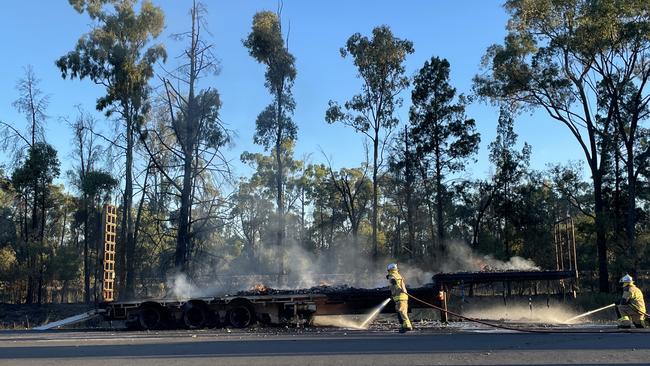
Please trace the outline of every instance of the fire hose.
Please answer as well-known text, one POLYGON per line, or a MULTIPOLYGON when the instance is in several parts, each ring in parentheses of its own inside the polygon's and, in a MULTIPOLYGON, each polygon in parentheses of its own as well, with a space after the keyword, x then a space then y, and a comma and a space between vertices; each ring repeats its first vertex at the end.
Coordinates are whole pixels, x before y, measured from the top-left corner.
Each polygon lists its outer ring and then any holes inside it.
POLYGON ((465 320, 472 322, 485 325, 496 328, 520 332, 539 333, 548 333, 545 331, 532 329, 520 328, 516 328, 487 322, 477 319, 464 316, 440 307, 429 303, 415 297, 407 293, 408 297, 414 300, 430 307, 444 312, 448 314, 459 318, 465 320))
MULTIPOLYGON (((611 333, 630 332, 628 331, 621 331, 620 329, 612 330, 600 330, 596 331, 592 330, 582 330, 560 329, 555 330, 547 329, 543 330, 539 329, 523 328, 518 328, 496 324, 464 316, 417 298, 407 293, 408 297, 425 305, 461 319, 495 328, 519 332, 530 333, 611 333)), ((640 314, 640 310, 636 309, 640 314)), ((649 314, 642 313, 647 316, 649 314)))
POLYGON ((647 313, 640 310, 637 306, 632 304, 627 304, 631 307, 639 314, 644 316, 650 319, 650 315, 647 313))

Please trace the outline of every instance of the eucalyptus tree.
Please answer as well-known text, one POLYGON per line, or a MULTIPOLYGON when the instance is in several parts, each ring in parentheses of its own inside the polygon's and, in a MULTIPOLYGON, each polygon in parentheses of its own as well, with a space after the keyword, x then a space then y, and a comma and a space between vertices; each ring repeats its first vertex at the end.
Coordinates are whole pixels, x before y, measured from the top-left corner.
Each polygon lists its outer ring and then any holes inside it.
POLYGON ((143 142, 154 164, 179 194, 179 201, 174 264, 177 271, 187 273, 192 237, 192 208, 196 201, 201 184, 201 176, 210 176, 214 173, 228 172, 221 150, 229 141, 229 134, 219 117, 221 99, 217 90, 211 87, 198 89, 205 77, 219 73, 219 64, 214 52, 214 45, 206 40, 205 17, 207 10, 202 3, 193 2, 190 12, 191 25, 189 30, 176 36, 177 39, 187 41, 187 46, 179 57, 181 64, 173 71, 163 77, 165 108, 167 114, 160 132, 158 128, 146 129, 145 138, 155 141, 156 150, 147 141, 143 142), (167 165, 160 157, 170 155, 177 164, 167 165), (170 144, 164 139, 168 135, 172 137, 170 144), (175 165, 179 165, 179 169, 173 169, 175 165))
POLYGON ((531 150, 530 144, 525 143, 521 151, 516 151, 517 137, 513 127, 514 121, 506 109, 502 108, 499 116, 495 140, 489 144, 489 158, 495 169, 493 180, 494 190, 493 205, 499 224, 503 223, 501 228, 504 250, 506 257, 511 257, 511 242, 512 222, 515 218, 516 190, 521 186, 529 165, 531 150))
POLYGON ((125 297, 132 297, 134 293, 134 267, 133 258, 135 250, 134 233, 135 229, 132 210, 133 200, 133 176, 134 148, 137 132, 144 122, 150 107, 149 100, 150 88, 148 82, 154 76, 154 63, 167 58, 163 44, 150 44, 164 29, 164 16, 162 10, 147 0, 140 2, 136 13, 136 0, 70 0, 71 5, 80 13, 86 12, 95 23, 93 29, 80 38, 74 50, 58 59, 56 63, 64 78, 88 78, 95 83, 104 87, 107 94, 98 98, 96 105, 97 110, 106 112, 107 117, 116 115, 123 124, 125 144, 125 182, 122 204, 122 218, 120 228, 120 236, 125 248, 118 246, 118 257, 120 285, 125 291, 125 297))
POLYGON ((3 123, 8 133, 13 132, 18 139, 22 139, 27 146, 33 146, 37 142, 45 140, 44 131, 44 124, 47 118, 46 111, 49 104, 49 97, 43 93, 39 86, 40 80, 35 75, 32 65, 25 68, 25 76, 19 80, 16 87, 19 93, 19 98, 13 102, 13 106, 20 112, 24 114, 28 122, 28 133, 26 136, 21 134, 13 127, 7 124, 3 123))
POLYGON ((45 235, 47 211, 50 207, 49 196, 51 192, 52 182, 60 173, 60 163, 58 159, 56 150, 50 145, 44 142, 38 142, 29 147, 27 154, 12 173, 11 179, 12 185, 16 191, 26 202, 33 201, 32 213, 29 228, 25 217, 23 237, 25 244, 21 251, 21 257, 25 260, 28 273, 27 303, 33 303, 36 290, 35 278, 38 278, 38 299, 40 304, 41 298, 42 272, 45 248, 45 235))
MULTIPOLYGON (((46 110, 50 100, 39 88, 40 81, 36 76, 31 65, 25 69, 25 75, 17 83, 16 87, 20 96, 14 101, 13 105, 19 112, 23 113, 28 123, 27 132, 22 132, 17 128, 15 123, 0 122, 2 126, 1 137, 1 148, 12 153, 12 164, 15 168, 11 180, 14 188, 18 191, 22 206, 21 232, 19 253, 21 258, 25 260, 28 273, 27 296, 27 303, 33 302, 36 289, 35 280, 35 269, 42 258, 40 254, 45 247, 44 238, 48 196, 51 182, 42 177, 52 174, 58 175, 58 163, 55 150, 45 142, 44 125, 47 119, 46 110), (29 213, 30 219, 26 218, 29 213)), ((41 292, 39 287, 39 300, 41 292)))
MULTIPOLYGON (((268 241, 271 242, 271 237, 277 239, 278 223, 282 220, 277 220, 277 216, 288 217, 294 207, 294 203, 300 198, 299 185, 303 163, 302 161, 293 159, 294 151, 294 147, 293 140, 286 140, 280 147, 281 160, 283 161, 283 175, 281 179, 283 182, 283 197, 286 199, 283 211, 277 212, 277 205, 275 216, 266 221, 266 227, 264 230, 267 234, 268 241)), ((260 153, 245 152, 241 154, 240 160, 255 170, 249 180, 249 189, 256 186, 256 191, 260 194, 261 198, 277 202, 277 153, 274 151, 267 155, 260 153)), ((275 246, 281 252, 275 251, 275 255, 276 263, 280 269, 284 269, 284 247, 278 247, 276 241, 275 246)), ((284 277, 282 272, 278 274, 279 282, 284 281, 284 277)), ((265 208, 265 204, 259 203, 261 209, 265 208)), ((267 247, 267 253, 271 252, 269 247, 267 247)))
MULTIPOLYGON (((418 180, 416 158, 416 153, 413 141, 413 136, 408 126, 404 126, 404 130, 398 134, 394 146, 392 146, 389 157, 389 167, 388 171, 390 175, 389 184, 394 186, 389 188, 388 192, 392 192, 393 200, 398 208, 398 212, 403 212, 405 207, 406 214, 404 220, 407 226, 408 238, 406 243, 403 247, 412 259, 415 253, 416 247, 416 229, 417 225, 420 221, 417 217, 417 211, 421 202, 418 190, 420 183, 418 180)), ((397 257, 402 248, 401 241, 401 235, 398 233, 393 254, 397 257)))
POLYGON ((244 241, 244 254, 248 260, 253 265, 258 265, 259 256, 258 249, 261 249, 263 239, 265 238, 273 210, 273 203, 264 196, 264 187, 258 179, 242 179, 239 183, 237 191, 233 197, 234 203, 232 213, 235 219, 235 226, 239 235, 244 241))
POLYGON ((383 153, 388 137, 398 123, 395 110, 402 105, 402 99, 398 96, 409 84, 408 78, 405 74, 404 63, 406 56, 414 52, 412 41, 396 38, 388 26, 383 25, 373 29, 371 39, 358 33, 353 34, 347 41, 345 48, 340 49, 341 56, 345 58, 350 55, 358 72, 357 76, 362 80, 362 91, 354 96, 342 106, 333 101, 329 101, 325 117, 328 123, 340 122, 363 134, 372 142, 373 150, 373 161, 372 182, 373 186, 372 209, 372 240, 373 256, 376 260, 378 253, 378 243, 377 239, 378 221, 379 169, 383 162, 383 153))
POLYGON ((478 151, 480 136, 475 128, 476 122, 465 115, 466 99, 463 95, 457 97, 456 90, 449 83, 450 64, 447 60, 436 57, 427 60, 414 79, 414 86, 411 96, 413 105, 410 110, 410 121, 412 128, 412 137, 414 141, 416 151, 415 158, 420 166, 427 196, 435 191, 437 242, 440 252, 445 250, 446 225, 444 217, 444 205, 450 191, 446 185, 446 180, 450 175, 463 171, 467 160, 478 151), (433 179, 429 179, 429 169, 433 179), (433 187, 428 183, 433 180, 433 187))
MULTIPOLYGON (((79 116, 72 126, 74 132, 73 149, 73 156, 78 161, 67 174, 73 185, 81 196, 75 217, 78 224, 83 226, 83 255, 84 293, 84 302, 89 304, 91 295, 90 286, 90 279, 92 271, 90 257, 92 243, 96 249, 97 257, 100 256, 99 246, 100 230, 96 230, 100 225, 100 201, 117 185, 117 181, 108 173, 100 169, 98 165, 102 155, 105 151, 104 147, 97 142, 97 137, 92 131, 96 123, 95 119, 81 112, 79 116)), ((96 258, 95 267, 101 262, 96 258)))
MULTIPOLYGON (((650 124, 648 124, 650 95, 645 86, 648 82, 650 77, 650 59, 647 53, 650 49, 650 31, 646 31, 645 38, 645 46, 640 50, 638 45, 630 45, 629 52, 637 54, 643 60, 639 63, 634 62, 630 65, 623 64, 621 72, 614 77, 604 78, 600 83, 603 97, 598 100, 599 118, 609 113, 613 113, 614 124, 613 128, 614 142, 610 147, 614 156, 609 158, 610 164, 614 168, 616 195, 614 203, 616 207, 624 206, 624 212, 617 213, 623 218, 614 218, 624 222, 624 228, 627 253, 630 257, 633 271, 640 269, 641 260, 640 255, 643 251, 642 241, 636 241, 639 210, 638 203, 640 194, 643 188, 643 183, 639 181, 641 172, 649 166, 650 154, 650 147, 645 143, 650 133, 650 124), (625 188, 624 198, 620 197, 622 176, 624 176, 625 188)), ((650 27, 650 21, 646 20, 646 26, 650 27)))
MULTIPOLYGON (((17 82, 16 87, 19 93, 19 97, 14 101, 13 105, 19 112, 23 113, 28 123, 27 132, 22 132, 15 126, 18 124, 9 124, 4 122, 0 122, 3 127, 1 132, 2 142, 0 146, 3 150, 12 152, 13 164, 19 164, 21 160, 25 157, 25 151, 29 155, 29 150, 36 147, 36 143, 45 143, 44 126, 47 119, 46 111, 49 103, 49 97, 43 93, 39 86, 40 80, 36 76, 31 65, 25 69, 25 75, 17 82)), ((36 199, 37 194, 35 193, 31 208, 33 221, 37 215, 38 203, 36 199)), ((36 190, 40 187, 35 179, 32 185, 36 190)), ((29 230, 25 224, 24 231, 25 237, 29 235, 29 230)))
POLYGON ((254 142, 263 146, 267 150, 272 149, 275 160, 275 195, 278 225, 276 236, 276 242, 279 252, 279 275, 284 274, 284 249, 282 248, 286 230, 285 205, 285 162, 283 158, 283 144, 288 141, 294 141, 297 137, 297 127, 291 117, 295 108, 295 102, 291 91, 296 75, 295 60, 283 38, 280 14, 269 11, 262 11, 254 14, 251 31, 243 42, 244 46, 248 49, 250 56, 260 63, 266 65, 265 80, 265 85, 273 97, 273 102, 266 107, 258 116, 256 120, 256 131, 254 137, 254 142))
POLYGON ((326 232, 328 224, 332 222, 331 218, 333 215, 333 207, 328 203, 332 202, 331 197, 334 193, 329 180, 329 168, 324 164, 315 164, 310 166, 310 173, 312 188, 310 191, 310 198, 312 202, 313 208, 312 212, 313 220, 312 232, 316 235, 314 246, 316 250, 325 250, 328 246, 326 239, 326 232))
MULTIPOLYGON (((484 58, 484 73, 475 77, 475 87, 478 94, 492 100, 530 109, 542 109, 554 120, 564 125, 575 139, 584 154, 592 178, 600 289, 603 293, 608 291, 608 253, 603 184, 608 152, 614 139, 610 132, 612 124, 629 124, 625 138, 632 147, 638 139, 638 123, 645 117, 648 100, 647 81, 650 74, 646 51, 650 47, 648 27, 650 14, 648 1, 605 0, 601 1, 579 0, 545 1, 509 0, 504 5, 510 15, 504 44, 490 46, 484 58), (629 110, 637 117, 624 121, 620 118, 624 99, 633 103, 629 110), (634 84, 635 89, 630 98, 623 98, 624 90, 634 84)), ((628 156, 628 164, 641 164, 634 156, 628 156)), ((628 237, 633 240, 633 231, 628 229, 628 237)), ((628 178, 635 179, 635 173, 628 178)))
POLYGON ((359 249, 359 231, 362 221, 366 216, 369 202, 371 198, 371 185, 367 177, 367 169, 359 168, 343 168, 336 172, 329 166, 330 177, 331 183, 339 195, 342 204, 342 208, 346 215, 350 225, 350 231, 353 241, 354 250, 359 249))

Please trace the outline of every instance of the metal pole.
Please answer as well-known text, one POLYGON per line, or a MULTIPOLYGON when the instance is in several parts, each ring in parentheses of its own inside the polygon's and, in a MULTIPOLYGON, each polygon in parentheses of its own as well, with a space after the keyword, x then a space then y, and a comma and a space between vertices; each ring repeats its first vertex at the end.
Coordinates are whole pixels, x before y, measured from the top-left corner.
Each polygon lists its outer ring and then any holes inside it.
POLYGON ((554 238, 553 236, 555 246, 556 262, 556 270, 560 270, 559 257, 558 238, 558 223, 555 223, 554 226, 554 238))
POLYGON ((441 321, 442 323, 446 323, 448 322, 447 303, 447 293, 445 288, 443 288, 441 292, 442 293, 441 306, 440 315, 441 321))
POLYGON ((562 233, 562 223, 558 223, 558 242, 560 249, 560 270, 564 271, 564 239, 562 233))
POLYGON ((577 257, 577 253, 575 237, 575 228, 573 218, 570 219, 571 222, 572 240, 573 251, 574 261, 573 265, 575 272, 575 276, 576 280, 578 278, 577 257))
POLYGON ((564 229, 563 236, 564 252, 566 263, 564 266, 565 271, 570 269, 572 260, 571 259, 571 255, 569 247, 568 232, 568 227, 566 219, 565 219, 563 223, 563 231, 564 229))

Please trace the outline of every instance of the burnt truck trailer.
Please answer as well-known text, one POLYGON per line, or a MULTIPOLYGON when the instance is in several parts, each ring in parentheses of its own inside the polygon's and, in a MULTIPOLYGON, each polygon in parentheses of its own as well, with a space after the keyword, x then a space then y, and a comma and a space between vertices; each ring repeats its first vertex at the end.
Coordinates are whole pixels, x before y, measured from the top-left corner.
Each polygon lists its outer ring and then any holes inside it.
MULTIPOLYGON (((187 328, 191 329, 226 326, 245 328, 255 323, 309 325, 315 316, 351 314, 363 314, 376 307, 391 296, 388 288, 367 289, 344 286, 318 286, 307 289, 289 290, 269 289, 239 292, 231 295, 182 299, 151 299, 132 301, 105 302, 100 305, 99 313, 108 321, 124 321, 128 328, 149 330, 176 328, 187 328)), ((440 273, 433 276, 432 283, 421 287, 408 289, 409 294, 422 301, 409 300, 409 309, 429 307, 424 302, 434 305, 441 309, 439 318, 446 323, 448 319, 446 311, 448 295, 453 287, 457 286, 496 282, 515 283, 534 281, 551 281, 576 280, 577 271, 535 271, 513 271, 469 272, 448 274, 440 273)), ((394 312, 393 306, 388 306, 382 312, 394 312)))
MULTIPOLYGON (((232 295, 183 299, 152 299, 128 301, 114 301, 114 289, 116 245, 117 211, 115 206, 105 205, 103 211, 103 231, 104 247, 102 293, 103 300, 96 312, 108 321, 124 321, 129 328, 156 329, 181 327, 198 328, 229 325, 234 327, 245 328, 256 322, 275 324, 294 322, 299 323, 308 323, 315 315, 353 314, 364 313, 383 302, 390 296, 388 288, 370 289, 360 289, 343 286, 322 286, 299 290, 278 290, 270 289, 242 292, 232 295)), ((438 291, 432 287, 424 287, 411 290, 414 295, 433 302, 438 291)), ((421 306, 412 302, 411 306, 421 306)))
MULTIPOLYGON (((296 290, 277 290, 240 292, 232 295, 186 299, 151 299, 136 301, 103 302, 98 310, 106 321, 124 321, 126 326, 133 329, 143 329, 188 328, 192 329, 208 327, 228 326, 244 328, 258 322, 265 324, 310 324, 314 316, 323 315, 362 314, 379 305, 391 295, 387 288, 369 289, 350 288, 346 286, 338 287, 321 286, 308 289, 296 290)), ((437 302, 437 289, 429 286, 409 289, 409 293, 428 302, 437 302)), ((410 307, 422 307, 419 303, 411 301, 410 307)), ((393 308, 389 307, 384 312, 393 312, 393 308)))
MULTIPOLYGON (((124 321, 128 327, 141 329, 186 328, 198 328, 220 326, 247 327, 257 322, 269 324, 296 323, 309 323, 316 315, 362 314, 377 306, 390 297, 389 288, 364 289, 341 286, 321 286, 298 290, 282 290, 268 289, 252 291, 244 291, 231 295, 185 299, 152 299, 114 302, 115 255, 117 216, 115 206, 105 205, 103 214, 104 222, 104 266, 102 286, 103 300, 96 312, 108 321, 124 321)), ((409 293, 416 298, 440 308, 441 320, 447 321, 447 294, 454 285, 490 282, 507 282, 516 281, 577 279, 575 241, 572 235, 565 234, 572 226, 565 225, 564 231, 556 230, 556 253, 558 265, 557 271, 513 271, 442 274, 435 275, 432 279, 433 283, 417 288, 410 288, 409 293), (568 254, 568 261, 563 260, 564 254, 568 254)), ((409 299, 409 308, 428 307, 422 302, 409 299)), ((394 312, 393 308, 389 306, 383 312, 394 312)))

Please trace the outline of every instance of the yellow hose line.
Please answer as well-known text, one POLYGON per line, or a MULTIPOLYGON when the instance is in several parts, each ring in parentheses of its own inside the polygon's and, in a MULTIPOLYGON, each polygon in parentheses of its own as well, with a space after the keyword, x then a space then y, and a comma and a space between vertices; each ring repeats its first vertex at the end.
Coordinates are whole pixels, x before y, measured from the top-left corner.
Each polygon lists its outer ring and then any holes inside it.
POLYGON ((496 328, 527 333, 542 333, 546 334, 553 333, 625 333, 636 333, 630 329, 620 330, 622 329, 602 330, 596 330, 558 329, 554 330, 550 329, 545 330, 525 328, 517 328, 495 324, 464 316, 429 303, 419 299, 409 294, 406 294, 412 299, 423 304, 435 309, 445 312, 458 318, 496 328))
POLYGON ((485 325, 496 328, 520 332, 543 333, 542 331, 530 329, 515 328, 491 323, 476 319, 467 317, 442 308, 419 299, 409 294, 407 294, 410 298, 423 304, 446 313, 465 320, 485 325))

